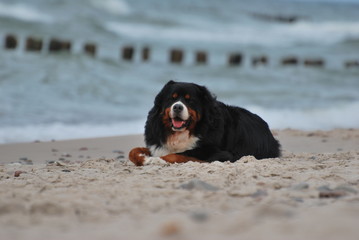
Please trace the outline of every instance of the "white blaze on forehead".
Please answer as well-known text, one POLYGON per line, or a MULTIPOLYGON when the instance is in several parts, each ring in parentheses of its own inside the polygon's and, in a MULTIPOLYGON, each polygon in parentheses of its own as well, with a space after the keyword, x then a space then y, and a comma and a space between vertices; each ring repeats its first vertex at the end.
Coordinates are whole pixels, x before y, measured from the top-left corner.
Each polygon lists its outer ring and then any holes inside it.
POLYGON ((178 101, 173 104, 172 105, 170 109, 170 118, 173 118, 178 117, 182 119, 183 120, 188 120, 190 116, 189 113, 188 109, 185 104, 184 104, 180 101, 178 101), (182 106, 183 108, 183 109, 179 115, 176 115, 174 111, 174 107, 177 103, 178 104, 182 106))

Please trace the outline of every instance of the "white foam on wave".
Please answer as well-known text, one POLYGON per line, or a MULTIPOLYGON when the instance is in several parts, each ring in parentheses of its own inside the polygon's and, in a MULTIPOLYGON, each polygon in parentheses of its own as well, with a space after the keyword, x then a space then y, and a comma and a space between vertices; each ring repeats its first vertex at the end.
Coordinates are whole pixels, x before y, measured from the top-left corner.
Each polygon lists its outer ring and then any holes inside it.
POLYGON ((228 29, 227 25, 224 29, 211 27, 207 29, 193 26, 189 27, 184 26, 176 27, 155 26, 147 23, 140 23, 132 24, 134 23, 116 22, 113 21, 105 23, 104 28, 120 36, 125 36, 136 39, 168 40, 174 42, 178 41, 195 42, 219 43, 240 44, 257 44, 272 45, 278 43, 265 41, 257 37, 261 32, 249 26, 242 25, 235 30, 228 29))
POLYGON ((340 42, 348 37, 359 37, 359 22, 300 22, 295 24, 290 28, 283 32, 278 29, 278 35, 280 31, 283 34, 282 37, 294 39, 301 42, 312 42, 320 44, 326 43, 329 44, 340 42))
POLYGON ((286 109, 278 110, 266 109, 259 107, 248 107, 249 110, 265 119, 272 129, 281 129, 290 128, 304 130, 328 130, 338 128, 359 128, 359 101, 345 105, 332 106, 331 108, 319 109, 296 110, 286 109))
POLYGON ((90 124, 72 125, 60 123, 56 123, 37 125, 28 125, 16 127, 8 127, 0 128, 0 143, 32 142, 37 140, 42 141, 60 140, 75 139, 88 138, 103 137, 123 135, 134 134, 142 134, 144 131, 144 126, 145 120, 139 120, 135 121, 115 123, 111 124, 98 124, 96 125, 90 124))
POLYGON ((41 12, 40 11, 29 6, 21 3, 13 4, 0 3, 0 16, 8 17, 18 19, 24 21, 40 22, 51 23, 54 19, 50 16, 41 12))
POLYGON ((112 14, 116 14, 123 15, 129 14, 131 11, 129 6, 126 1, 120 0, 91 0, 92 5, 97 8, 100 9, 104 10, 112 14))
POLYGON ((334 44, 339 42, 349 37, 359 37, 359 22, 312 22, 304 21, 288 25, 285 24, 261 25, 254 27, 250 25, 240 24, 213 25, 200 27, 190 27, 182 26, 174 28, 172 27, 155 26, 147 23, 131 23, 110 21, 105 24, 105 28, 109 31, 121 36, 125 36, 137 39, 150 38, 157 40, 193 41, 202 42, 241 44, 254 44, 268 46, 277 46, 290 45, 294 43, 334 44), (262 39, 263 35, 267 36, 262 39))

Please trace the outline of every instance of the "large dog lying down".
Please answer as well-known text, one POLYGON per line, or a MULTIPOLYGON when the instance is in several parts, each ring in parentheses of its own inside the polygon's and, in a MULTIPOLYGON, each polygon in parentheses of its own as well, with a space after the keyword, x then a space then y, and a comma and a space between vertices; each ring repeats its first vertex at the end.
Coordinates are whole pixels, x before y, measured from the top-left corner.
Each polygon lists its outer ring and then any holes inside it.
POLYGON ((251 155, 258 159, 278 157, 280 154, 280 144, 273 136, 266 122, 258 116, 240 107, 229 106, 219 101, 204 87, 197 84, 169 81, 156 97, 153 108, 150 110, 145 127, 145 142, 148 148, 136 148, 132 149, 129 155, 129 159, 138 166, 148 164, 154 161, 165 161, 171 163, 181 163, 189 161, 205 162, 220 161, 235 161, 246 155, 251 155))

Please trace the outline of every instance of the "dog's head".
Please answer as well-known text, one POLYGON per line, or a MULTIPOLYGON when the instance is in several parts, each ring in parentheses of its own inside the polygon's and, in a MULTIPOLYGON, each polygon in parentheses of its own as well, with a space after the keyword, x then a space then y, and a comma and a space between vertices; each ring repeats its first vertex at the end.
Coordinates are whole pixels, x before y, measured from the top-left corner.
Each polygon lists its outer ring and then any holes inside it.
POLYGON ((192 83, 188 83, 169 81, 155 98, 155 108, 157 108, 158 112, 161 116, 162 122, 167 129, 173 131, 183 131, 188 130, 193 131, 196 125, 202 118, 206 102, 208 103, 208 98, 213 98, 206 88, 192 83))

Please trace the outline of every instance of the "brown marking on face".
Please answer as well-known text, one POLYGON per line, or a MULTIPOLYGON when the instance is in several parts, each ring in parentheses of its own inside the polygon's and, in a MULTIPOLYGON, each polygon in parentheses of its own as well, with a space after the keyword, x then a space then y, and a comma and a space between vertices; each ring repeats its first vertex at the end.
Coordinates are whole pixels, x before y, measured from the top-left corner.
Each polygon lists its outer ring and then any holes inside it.
POLYGON ((178 97, 178 93, 173 93, 172 96, 173 99, 176 99, 178 97))
POLYGON ((188 108, 188 111, 190 115, 191 121, 190 125, 188 127, 188 131, 189 129, 190 133, 193 133, 195 127, 198 121, 200 121, 201 117, 199 113, 191 108, 188 108))
MULTIPOLYGON (((190 131, 190 134, 192 134, 196 125, 199 120, 200 122, 201 117, 199 113, 191 108, 188 107, 188 110, 190 117, 188 121, 190 121, 190 125, 186 128, 190 131)), ((172 130, 172 124, 171 120, 170 115, 171 108, 169 107, 167 108, 166 108, 162 114, 162 122, 167 130, 172 130)))
POLYGON ((189 100, 191 97, 189 94, 186 94, 185 97, 185 99, 189 100))
POLYGON ((170 114, 171 108, 169 107, 167 108, 166 108, 163 114, 162 119, 162 123, 164 124, 165 128, 169 129, 169 131, 172 127, 170 116, 170 114))

